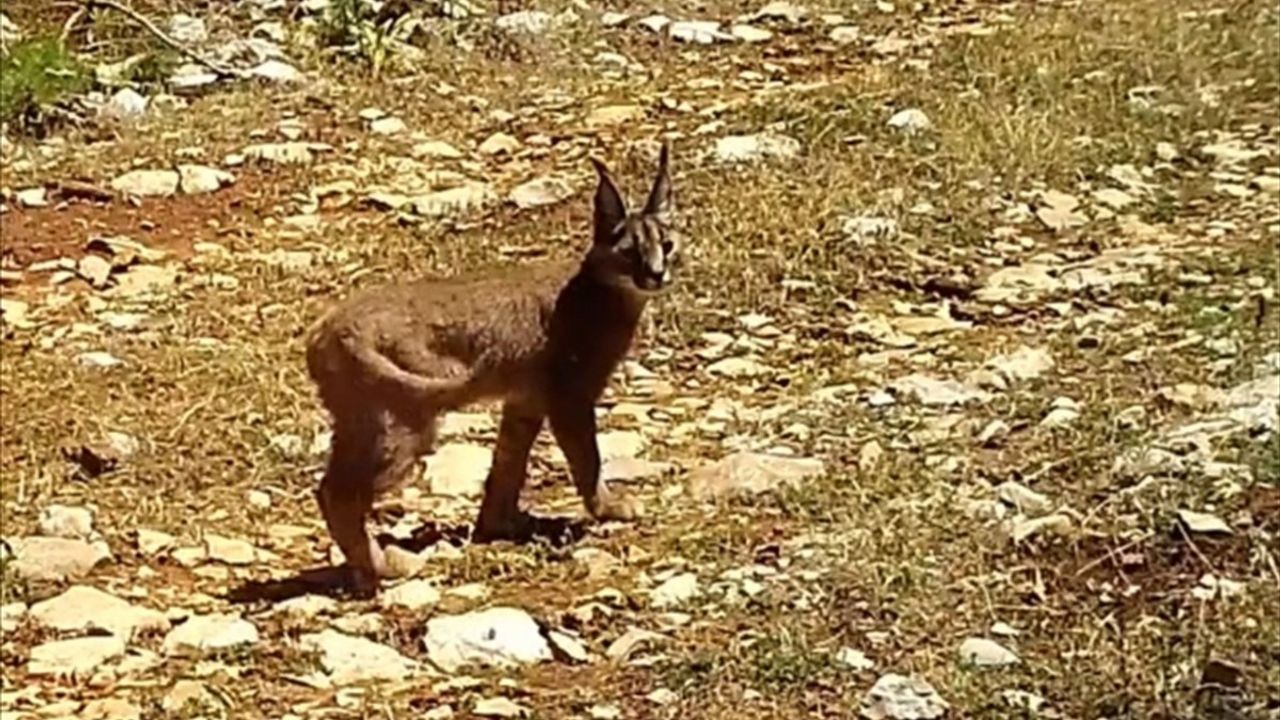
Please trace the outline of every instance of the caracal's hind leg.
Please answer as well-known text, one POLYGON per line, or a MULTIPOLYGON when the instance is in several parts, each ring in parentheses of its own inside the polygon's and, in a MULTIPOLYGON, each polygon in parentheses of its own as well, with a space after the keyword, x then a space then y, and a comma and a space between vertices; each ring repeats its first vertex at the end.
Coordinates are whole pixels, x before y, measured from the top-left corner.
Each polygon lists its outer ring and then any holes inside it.
POLYGON ((403 484, 418 457, 430 450, 435 438, 435 415, 429 412, 415 413, 415 417, 408 419, 388 411, 358 413, 355 417, 340 418, 335 421, 332 450, 327 469, 318 491, 318 500, 330 534, 346 558, 350 584, 357 593, 368 595, 376 592, 379 579, 389 575, 382 551, 368 531, 368 517, 377 498, 403 484))

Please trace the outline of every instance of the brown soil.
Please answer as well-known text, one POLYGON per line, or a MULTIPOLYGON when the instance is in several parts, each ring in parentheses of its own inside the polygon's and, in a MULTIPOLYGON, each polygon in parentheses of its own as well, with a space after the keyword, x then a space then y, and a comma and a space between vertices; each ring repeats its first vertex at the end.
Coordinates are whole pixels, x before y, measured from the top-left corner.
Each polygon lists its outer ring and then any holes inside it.
POLYGON ((84 255, 87 242, 95 237, 125 235, 152 248, 166 250, 180 257, 188 256, 195 242, 231 235, 248 235, 261 225, 262 219, 272 213, 272 208, 292 192, 292 187, 280 185, 278 177, 267 183, 261 173, 241 172, 235 183, 216 192, 202 195, 178 195, 166 198, 148 198, 135 203, 121 198, 104 203, 76 199, 58 202, 42 208, 12 209, 0 218, 0 254, 7 266, 20 268, 35 262, 62 257, 78 258, 84 255))

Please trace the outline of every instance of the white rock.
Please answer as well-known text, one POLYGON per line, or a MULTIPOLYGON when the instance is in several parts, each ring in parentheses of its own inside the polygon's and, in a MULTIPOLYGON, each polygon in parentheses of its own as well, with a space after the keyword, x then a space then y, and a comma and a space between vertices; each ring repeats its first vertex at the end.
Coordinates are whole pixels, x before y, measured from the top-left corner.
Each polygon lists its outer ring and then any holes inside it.
POLYGON ((894 218, 866 215, 843 218, 841 225, 841 233, 847 238, 851 239, 860 246, 869 246, 878 242, 892 241, 900 235, 900 228, 898 223, 894 218))
POLYGON ((392 682, 406 679, 416 672, 418 667, 416 662, 404 656, 393 648, 363 638, 353 637, 334 630, 326 630, 319 633, 305 635, 300 638, 302 648, 321 654, 321 666, 335 685, 374 682, 392 682))
POLYGON ((1001 697, 1007 706, 1021 712, 1028 713, 1030 717, 1041 717, 1040 711, 1046 702, 1044 698, 1033 693, 1015 689, 1001 690, 1001 697))
POLYGON ((217 699, 207 688, 204 683, 196 680, 178 680, 166 694, 161 701, 161 708, 168 712, 176 714, 186 710, 216 707, 217 699))
POLYGON ((305 164, 312 162, 315 153, 330 150, 331 146, 321 143, 295 142, 253 144, 245 147, 242 152, 245 159, 284 165, 305 164))
POLYGON ((521 145, 520 141, 514 137, 505 133, 499 132, 492 135, 482 142, 478 149, 481 154, 490 156, 505 155, 513 154, 520 149, 521 145))
POLYGON ((494 697, 477 700, 472 710, 473 715, 484 717, 515 718, 525 717, 529 715, 528 709, 504 697, 494 697))
POLYGON ((1036 348, 1021 346, 1014 351, 996 356, 989 360, 986 365, 1001 374, 1010 382, 1036 379, 1053 370, 1055 366, 1055 362, 1050 352, 1044 348, 1036 348))
POLYGON ((864 444, 859 451, 858 466, 859 470, 864 473, 869 473, 878 468, 885 454, 883 447, 877 441, 873 439, 864 444))
POLYGON ((29 310, 29 303, 8 297, 0 297, 0 318, 5 326, 16 328, 29 328, 33 325, 27 318, 29 310))
POLYGON ((369 612, 360 614, 344 615, 336 618, 331 622, 332 626, 342 632, 349 634, 371 636, 383 633, 387 624, 382 615, 376 612, 369 612))
POLYGON ((911 134, 927 130, 932 127, 932 121, 923 111, 917 108, 908 108, 900 111, 891 116, 887 123, 889 127, 911 134))
POLYGON ((91 368, 106 369, 121 366, 124 361, 117 357, 105 351, 91 351, 78 354, 75 358, 80 365, 91 368))
POLYGON ((609 28, 621 26, 629 20, 631 16, 627 13, 607 11, 603 13, 600 18, 600 22, 604 27, 609 28))
POLYGON ((735 24, 730 27, 729 34, 734 38, 742 42, 750 44, 766 42, 773 38, 773 33, 768 30, 744 24, 735 24))
POLYGON ((258 643, 259 637, 258 631, 253 624, 235 614, 213 614, 192 616, 169 632, 164 639, 161 648, 164 654, 170 656, 196 656, 209 652, 214 652, 258 643))
POLYGON ((397 117, 391 116, 374 119, 370 124, 369 128, 372 133, 380 135, 393 135, 403 133, 408 129, 404 121, 397 117))
POLYGON ((20 27, 15 23, 4 13, 0 13, 0 44, 8 46, 20 42, 23 37, 23 33, 20 27))
POLYGON ((204 20, 182 13, 177 13, 170 17, 168 25, 168 33, 171 38, 181 43, 189 45, 201 43, 208 39, 208 34, 204 20))
POLYGON ((798 140, 788 136, 770 132, 751 135, 736 135, 719 138, 714 146, 713 153, 717 160, 724 163, 752 163, 770 159, 785 160, 795 158, 800 154, 801 146, 798 140))
POLYGON ((184 194, 201 194, 215 192, 223 187, 234 183, 235 178, 232 174, 223 170, 209 166, 185 164, 177 166, 180 179, 180 188, 184 194))
POLYGON ((753 359, 745 357, 730 357, 715 362, 707 366, 706 370, 709 374, 730 379, 745 379, 761 377, 768 375, 772 372, 772 368, 753 359))
POLYGON ((98 111, 101 116, 112 119, 122 121, 135 119, 144 115, 148 105, 148 99, 133 89, 127 87, 117 90, 111 97, 98 111))
POLYGON ((591 111, 585 119, 585 125, 592 130, 638 122, 645 118, 645 110, 641 105, 612 105, 599 107, 591 111))
POLYGON ((1042 420, 1040 425, 1047 428, 1064 427, 1071 425, 1080 417, 1080 411, 1078 403, 1068 397, 1057 397, 1053 402, 1050 410, 1042 420))
POLYGON ((125 699, 118 697, 108 697, 91 700, 84 704, 77 715, 78 720, 141 720, 142 714, 141 708, 125 699))
POLYGON ((612 457, 603 461, 600 473, 601 480, 616 480, 626 482, 645 480, 657 478, 667 473, 674 466, 670 463, 657 462, 630 457, 612 457))
POLYGON ((698 44, 712 44, 718 42, 732 41, 734 37, 722 30, 719 21, 677 21, 665 26, 671 38, 677 41, 698 44))
POLYGON ((230 565, 248 565, 254 563, 258 558, 258 552, 254 545, 246 541, 213 534, 208 534, 204 536, 207 558, 230 565))
POLYGON ((251 76, 274 82, 296 82, 302 79, 302 74, 297 68, 286 62, 276 59, 269 59, 256 65, 248 71, 251 76))
POLYGON ((574 194, 575 190, 571 183, 563 178, 550 176, 544 176, 524 183, 518 186, 511 191, 509 198, 519 209, 529 209, 553 205, 570 197, 574 194))
POLYGON ((113 190, 133 196, 141 197, 158 196, 171 196, 177 192, 179 184, 179 174, 172 170, 152 170, 142 169, 128 172, 113 179, 110 184, 113 190))
POLYGON ((1093 192, 1093 197, 1098 203, 1107 207, 1114 211, 1120 211, 1131 205, 1136 201, 1134 197, 1121 190, 1113 188, 1102 188, 1093 192))
POLYGON ((625 662, 636 652, 642 648, 666 642, 670 639, 661 634, 639 628, 631 627, 609 645, 605 652, 606 656, 618 663, 625 662))
POLYGON ((41 511, 39 522, 41 535, 63 538, 87 540, 94 534, 92 513, 88 508, 55 504, 47 507, 41 511))
POLYGON ((152 530, 140 528, 137 532, 137 547, 142 556, 153 557, 173 547, 176 541, 175 537, 169 534, 152 530))
POLYGON ((463 157, 463 153, 452 145, 446 142, 435 140, 429 140, 415 144, 411 149, 411 155, 416 158, 459 159, 463 157))
POLYGON ((525 611, 509 607, 497 607, 486 610, 458 615, 436 616, 427 621, 423 641, 429 660, 447 672, 455 672, 461 667, 472 664, 487 666, 508 667, 552 659, 550 647, 538 623, 525 611))
POLYGON ((19 190, 14 193, 17 204, 21 207, 28 208, 36 208, 48 206, 47 191, 45 187, 41 186, 19 190))
POLYGON ((434 606, 439 603, 441 596, 440 592, 433 582, 425 579, 415 579, 401 584, 384 591, 379 599, 381 605, 388 608, 399 607, 415 611, 434 606))
POLYGON ((271 609, 272 614, 287 615, 303 618, 312 618, 337 611, 338 605, 337 601, 330 597, 312 594, 306 594, 284 600, 274 605, 271 609))
POLYGON ((1002 501, 1012 506, 1020 512, 1033 517, 1045 514, 1053 509, 1053 503, 1047 496, 1014 481, 1007 481, 996 487, 997 497, 1002 501))
POLYGON ((606 462, 628 458, 633 458, 643 452, 647 444, 643 435, 634 431, 609 431, 598 434, 597 441, 601 460, 606 462))
POLYGON ((653 33, 660 33, 671 24, 671 20, 667 16, 656 14, 641 19, 636 23, 641 27, 653 33))
POLYGON ((11 633, 17 630, 25 619, 29 611, 27 605, 22 602, 12 602, 4 605, 0 605, 0 632, 6 633, 11 633))
POLYGON ((921 373, 916 373, 893 381, 888 387, 900 396, 913 397, 922 404, 928 406, 941 406, 960 405, 975 401, 982 402, 987 400, 989 396, 981 390, 955 380, 935 378, 921 373))
POLYGON ((997 419, 987 424, 979 433, 976 438, 979 444, 986 446, 995 446, 1002 442, 1009 434, 1011 429, 1007 422, 997 419))
POLYGON ((621 709, 616 705, 604 703, 600 703, 591 706, 588 710, 589 717, 593 720, 619 720, 623 717, 621 709))
POLYGON ((99 670, 108 662, 122 656, 126 649, 126 640, 120 636, 110 635, 78 638, 51 642, 40 645, 31 650, 27 672, 34 676, 78 677, 83 678, 99 670))
POLYGON ((1221 142, 1204 145, 1199 150, 1200 154, 1214 160, 1218 163, 1225 166, 1243 165, 1251 162, 1256 159, 1265 157, 1269 154, 1266 149, 1248 147, 1244 141, 1237 139, 1232 139, 1221 142))
POLYGON ((837 652, 836 661, 840 664, 852 670, 859 672, 866 671, 874 668, 874 662, 867 657, 862 651, 853 648, 843 647, 837 652))
POLYGON ((679 695, 668 688, 658 688, 644 696, 651 702, 661 706, 669 705, 679 700, 679 695))
POLYGON ((246 501, 250 507, 260 510, 266 510, 271 508, 272 504, 272 499, 269 493, 259 490, 253 489, 246 492, 246 501))
POLYGON ((494 19, 494 25, 497 29, 510 33, 520 33, 532 35, 541 35, 549 29, 554 18, 549 12, 534 10, 523 10, 500 16, 494 19))
POLYGON ((31 619, 45 628, 64 632, 103 629, 128 641, 137 633, 168 630, 169 623, 164 614, 151 609, 135 606, 122 599, 92 587, 76 585, 60 595, 33 605, 30 610, 31 619))
POLYGON ((735 495, 752 495, 798 485, 805 480, 822 474, 826 470, 822 461, 810 458, 795 458, 743 451, 739 451, 713 464, 696 469, 690 474, 689 487, 691 494, 698 500, 727 497, 735 495))
POLYGON ((857 42, 863 38, 859 27, 853 26, 839 26, 831 29, 828 36, 830 40, 838 45, 843 46, 857 42))
POLYGON ((1088 222, 1088 217, 1077 211, 1079 200, 1075 196, 1055 190, 1050 189, 1042 192, 1039 205, 1035 210, 1036 217, 1049 229, 1055 231, 1061 231, 1083 225, 1088 222))
POLYGON ((26 580, 59 582, 79 579, 85 576, 99 564, 111 560, 112 555, 104 542, 91 543, 76 539, 34 536, 9 540, 13 555, 9 565, 18 576, 26 580))
POLYGON ((469 182, 460 186, 417 196, 411 199, 413 209, 416 214, 427 217, 440 217, 458 215, 484 207, 494 202, 497 197, 492 188, 486 183, 469 182))
POLYGON ((216 83, 219 76, 202 65, 197 63, 185 63, 175 68, 168 80, 168 83, 173 92, 180 94, 186 92, 194 92, 203 87, 216 83))
POLYGON ((1185 509, 1180 509, 1177 516, 1189 532, 1203 534, 1229 534, 1233 532, 1230 526, 1220 518, 1213 514, 1203 513, 1185 509))
POLYGON ((959 649, 960 660, 962 664, 978 667, 1003 667, 1019 663, 1020 659, 1016 654, 996 642, 986 638, 970 637, 962 642, 959 649))
POLYGON ((1056 513, 1036 518, 1027 518, 1023 516, 1017 516, 1011 519, 1007 525, 1009 537, 1015 543, 1020 543, 1031 538, 1044 534, 1064 536, 1070 533, 1075 525, 1071 516, 1064 513, 1056 513))
POLYGON ((862 716, 868 720, 932 720, 943 717, 950 707, 928 683, 920 679, 890 673, 881 676, 863 699, 860 711, 862 716))
POLYGON ((678 607, 683 605, 697 597, 700 593, 699 583, 696 575, 692 573, 682 573, 669 578, 650 592, 650 605, 656 609, 664 609, 678 607))
POLYGON ((483 486, 492 462, 492 450, 483 446, 461 443, 446 443, 428 458, 425 476, 431 494, 455 497, 480 496, 483 492, 483 486))
POLYGON ((77 263, 76 272, 94 287, 100 289, 106 287, 113 269, 111 263, 100 255, 90 254, 81 258, 77 263))
POLYGON ((808 9, 784 0, 773 0, 762 7, 749 17, 753 20, 784 20, 791 23, 800 23, 808 15, 808 9))

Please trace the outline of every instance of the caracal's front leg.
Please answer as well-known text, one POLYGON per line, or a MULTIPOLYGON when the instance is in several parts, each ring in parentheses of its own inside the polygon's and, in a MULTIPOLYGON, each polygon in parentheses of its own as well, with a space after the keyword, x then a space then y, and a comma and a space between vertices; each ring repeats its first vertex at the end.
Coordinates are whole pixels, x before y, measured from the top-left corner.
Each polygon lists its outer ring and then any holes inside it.
POLYGON ((531 517, 519 509, 519 498, 527 477, 528 458, 533 444, 543 424, 543 416, 532 408, 508 401, 504 406, 492 464, 485 482, 484 495, 473 535, 474 539, 481 542, 502 539, 524 539, 530 534, 532 527, 531 517))
POLYGON ((639 503, 611 490, 600 480, 601 461, 597 441, 593 403, 573 400, 568 395, 554 398, 549 415, 551 427, 557 442, 568 460, 575 485, 589 514, 597 520, 633 520, 640 515, 639 503))

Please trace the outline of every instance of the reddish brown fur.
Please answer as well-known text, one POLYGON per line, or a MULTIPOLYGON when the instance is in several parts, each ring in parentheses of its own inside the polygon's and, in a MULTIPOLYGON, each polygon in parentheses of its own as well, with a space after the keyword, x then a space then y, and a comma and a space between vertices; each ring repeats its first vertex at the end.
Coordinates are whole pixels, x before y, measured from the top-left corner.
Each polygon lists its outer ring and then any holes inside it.
POLYGON ((529 452, 545 418, 567 459, 578 490, 593 518, 630 520, 637 513, 631 502, 600 485, 594 407, 613 370, 629 348, 649 292, 665 287, 677 250, 664 224, 669 184, 664 147, 656 182, 643 212, 629 217, 607 171, 599 164, 593 246, 580 263, 533 266, 502 275, 388 285, 357 294, 322 318, 310 331, 307 349, 308 368, 335 426, 330 459, 317 496, 331 536, 345 554, 357 589, 371 591, 385 572, 381 551, 366 529, 366 519, 376 497, 401 484, 419 457, 432 451, 438 415, 486 398, 502 398, 503 412, 496 448, 474 534, 480 540, 525 536, 530 518, 518 508, 529 452))

